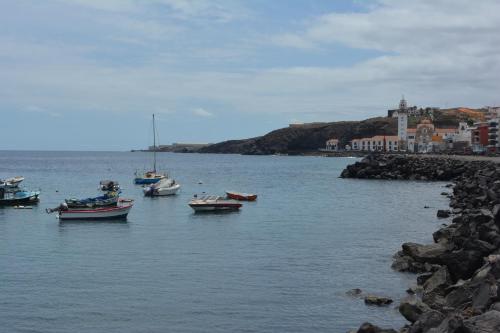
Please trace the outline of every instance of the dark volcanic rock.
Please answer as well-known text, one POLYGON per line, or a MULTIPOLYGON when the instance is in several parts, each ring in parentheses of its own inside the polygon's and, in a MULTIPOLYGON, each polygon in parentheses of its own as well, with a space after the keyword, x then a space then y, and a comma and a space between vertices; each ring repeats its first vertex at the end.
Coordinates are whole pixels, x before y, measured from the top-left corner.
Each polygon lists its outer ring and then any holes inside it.
POLYGON ((401 302, 398 309, 401 314, 409 321, 413 323, 417 321, 421 315, 425 312, 431 311, 430 307, 417 298, 413 297, 405 300, 401 302))
POLYGON ((395 254, 392 266, 395 270, 422 273, 417 278, 417 282, 423 289, 414 296, 422 299, 402 301, 399 310, 412 324, 404 328, 401 332, 416 333, 487 333, 500 332, 500 296, 499 292, 500 276, 500 166, 492 162, 482 161, 463 161, 446 158, 427 158, 380 155, 371 155, 361 161, 347 167, 343 177, 379 179, 445 180, 454 182, 453 193, 450 197, 451 210, 441 210, 436 214, 441 218, 453 216, 452 222, 433 233, 434 244, 425 245, 413 243, 404 243, 401 251, 395 254))
POLYGON ((393 329, 381 329, 381 328, 370 323, 365 323, 361 325, 357 332, 358 333, 398 333, 393 329))
POLYGON ((364 299, 365 304, 370 305, 375 305, 379 306, 388 305, 392 303, 393 301, 392 299, 384 297, 381 297, 373 295, 366 295, 364 299))
POLYGON ((450 217, 451 213, 449 210, 438 210, 437 213, 437 217, 440 218, 446 218, 450 217))

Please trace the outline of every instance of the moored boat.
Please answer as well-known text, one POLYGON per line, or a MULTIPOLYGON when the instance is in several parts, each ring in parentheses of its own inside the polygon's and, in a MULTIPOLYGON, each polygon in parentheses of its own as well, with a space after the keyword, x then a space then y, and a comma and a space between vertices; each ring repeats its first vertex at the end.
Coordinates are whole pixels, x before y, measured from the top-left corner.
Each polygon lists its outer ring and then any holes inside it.
POLYGON ((243 201, 254 201, 257 199, 257 195, 255 194, 242 193, 238 192, 230 191, 226 191, 226 193, 227 197, 234 200, 243 201))
POLYGON ((99 187, 102 191, 109 192, 116 192, 120 191, 120 186, 118 182, 117 181, 109 180, 101 180, 99 186, 99 187))
POLYGON ((17 176, 13 177, 5 179, 0 179, 0 188, 17 188, 19 185, 24 179, 24 177, 20 176, 17 176))
POLYGON ((120 204, 116 206, 105 207, 95 208, 86 208, 76 209, 68 208, 66 204, 61 204, 58 208, 54 209, 48 209, 46 213, 58 212, 58 218, 61 220, 90 220, 113 219, 125 219, 133 206, 133 203, 128 203, 124 204, 120 204))
POLYGON ((180 188, 180 184, 176 183, 175 180, 169 178, 165 178, 152 185, 145 187, 143 190, 145 196, 164 196, 175 195, 180 188))
POLYGON ((149 171, 142 174, 137 173, 136 171, 136 176, 134 179, 134 183, 138 185, 147 185, 154 184, 158 182, 162 179, 166 178, 166 175, 162 174, 163 173, 158 173, 154 170, 155 171, 149 171))
POLYGON ((155 120, 155 116, 153 113, 152 117, 153 121, 153 170, 145 172, 141 174, 136 171, 135 174, 134 183, 138 185, 147 185, 154 184, 167 177, 165 174, 157 172, 156 165, 156 149, 157 151, 156 142, 156 131, 155 120))
POLYGON ((39 199, 40 191, 17 191, 12 193, 6 192, 4 188, 0 188, 0 206, 28 205, 34 204, 38 203, 39 199))
POLYGON ((232 200, 228 200, 222 197, 218 196, 205 196, 199 197, 195 196, 189 203, 189 205, 195 212, 218 211, 235 211, 242 207, 242 204, 236 201, 232 200))

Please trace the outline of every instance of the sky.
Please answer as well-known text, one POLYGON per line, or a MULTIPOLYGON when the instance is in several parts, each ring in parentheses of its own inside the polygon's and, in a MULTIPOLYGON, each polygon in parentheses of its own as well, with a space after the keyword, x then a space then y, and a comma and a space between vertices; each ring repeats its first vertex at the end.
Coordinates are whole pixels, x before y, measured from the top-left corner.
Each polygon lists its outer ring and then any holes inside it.
POLYGON ((0 0, 0 114, 3 125, 0 134, 0 150, 126 150, 146 147, 152 143, 151 114, 156 114, 160 143, 185 142, 214 142, 258 136, 295 122, 355 120, 384 115, 387 109, 396 107, 403 93, 410 105, 443 107, 500 105, 500 1, 492 0, 272 0, 0 0))

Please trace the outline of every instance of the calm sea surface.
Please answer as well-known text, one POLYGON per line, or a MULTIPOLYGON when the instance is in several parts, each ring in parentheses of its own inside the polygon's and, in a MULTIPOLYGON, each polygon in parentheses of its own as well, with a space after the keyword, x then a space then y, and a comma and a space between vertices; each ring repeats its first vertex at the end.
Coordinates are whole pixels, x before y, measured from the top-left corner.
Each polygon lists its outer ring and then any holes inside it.
POLYGON ((405 322, 394 307, 414 277, 390 270, 391 257, 403 241, 431 242, 431 233, 441 225, 435 216, 437 208, 447 207, 448 201, 438 194, 444 190, 442 183, 349 180, 337 178, 342 169, 355 159, 337 158, 178 154, 159 153, 159 161, 182 185, 182 192, 175 197, 144 198, 140 187, 132 185, 134 169, 150 165, 151 157, 145 153, 64 152, 0 152, 0 177, 23 175, 25 187, 42 190, 41 203, 31 211, 0 207, 0 332, 343 332, 357 327, 364 321, 371 321, 382 326, 401 326, 405 322), (127 222, 59 222, 54 215, 45 214, 44 208, 57 206, 65 197, 83 197, 95 195, 99 181, 108 178, 119 180, 124 196, 136 200, 127 222), (240 213, 195 215, 187 203, 194 193, 220 194, 230 189, 260 194, 257 202, 245 204, 240 213), (347 296, 344 292, 353 288, 394 298, 395 305, 383 308, 365 306, 362 300, 347 296), (427 205, 435 209, 422 209, 427 205))

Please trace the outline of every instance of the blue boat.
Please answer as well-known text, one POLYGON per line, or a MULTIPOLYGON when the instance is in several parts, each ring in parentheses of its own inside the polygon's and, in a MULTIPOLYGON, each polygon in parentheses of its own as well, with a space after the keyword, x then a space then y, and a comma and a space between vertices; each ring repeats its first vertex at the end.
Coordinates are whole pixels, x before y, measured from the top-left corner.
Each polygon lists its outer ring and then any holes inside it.
POLYGON ((134 178, 134 183, 140 185, 147 185, 154 184, 158 182, 162 179, 165 178, 165 175, 156 173, 155 171, 150 171, 148 172, 143 173, 145 174, 140 175, 136 173, 136 178, 134 178))
POLYGON ((166 178, 166 174, 158 173, 156 169, 156 149, 157 151, 156 142, 156 137, 155 118, 155 114, 152 115, 153 121, 153 139, 154 137, 153 144, 153 169, 142 174, 139 174, 136 170, 134 181, 135 184, 140 185, 147 185, 154 184, 161 180, 161 179, 166 178))
POLYGON ((38 203, 39 199, 40 191, 18 191, 11 193, 7 192, 2 188, 0 188, 0 206, 28 205, 38 203))

